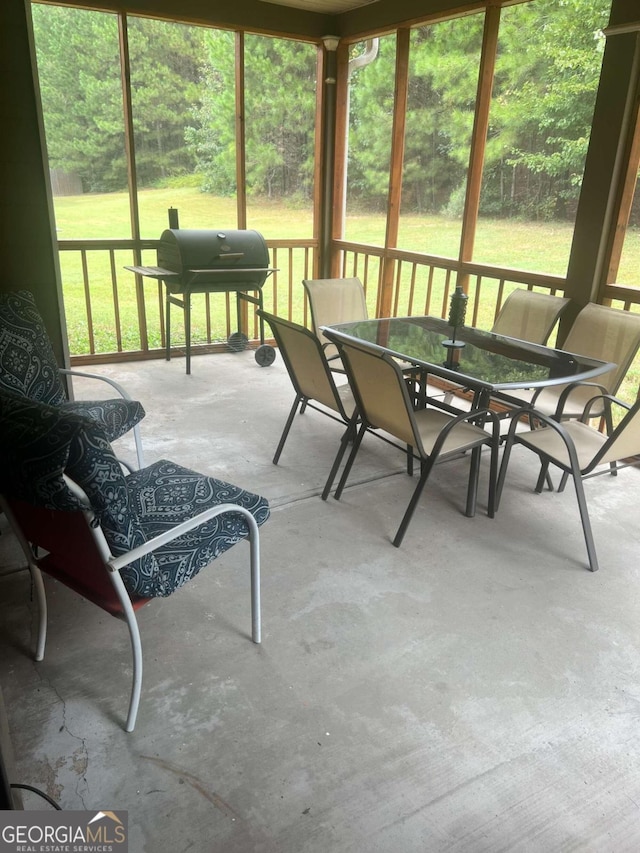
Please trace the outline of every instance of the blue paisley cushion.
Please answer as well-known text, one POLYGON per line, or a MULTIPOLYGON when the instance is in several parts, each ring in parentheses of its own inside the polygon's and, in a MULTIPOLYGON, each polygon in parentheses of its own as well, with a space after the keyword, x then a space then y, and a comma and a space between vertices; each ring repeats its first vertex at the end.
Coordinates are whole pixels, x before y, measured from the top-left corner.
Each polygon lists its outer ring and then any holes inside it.
MULTIPOLYGON (((66 473, 84 490, 98 519, 110 549, 115 556, 121 555, 213 506, 229 502, 246 508, 260 526, 270 516, 267 499, 222 481, 202 475, 165 460, 125 476, 100 424, 59 407, 34 402, 0 390, 0 440, 4 448, 11 448, 0 467, 0 490, 10 496, 52 509, 71 511, 81 508, 81 504, 68 488, 62 475, 66 473)), ((210 520, 125 567, 120 573, 129 593, 146 597, 168 596, 226 550, 248 536, 248 526, 242 514, 230 512, 210 520)))
POLYGON ((140 402, 121 398, 110 399, 95 401, 66 401, 62 405, 65 410, 87 417, 95 421, 103 428, 107 438, 111 443, 122 436, 145 417, 145 410, 140 402))
POLYGON ((40 402, 56 405, 67 399, 48 334, 37 309, 32 295, 26 291, 0 294, 0 388, 40 402))
POLYGON ((0 391, 0 443, 3 449, 3 459, 0 468, 0 491, 10 497, 17 498, 49 509, 66 510, 77 510, 80 506, 78 500, 68 488, 62 476, 67 464, 71 442, 83 431, 85 420, 75 415, 63 413, 58 407, 35 403, 23 397, 0 391))
MULTIPOLYGON (((137 526, 130 511, 128 486, 121 467, 101 426, 91 419, 84 419, 84 427, 73 439, 70 446, 66 472, 84 491, 99 522, 112 554, 120 555, 146 542, 142 532, 137 526)), ((138 563, 140 570, 151 572, 155 567, 155 561, 152 554, 141 557, 138 563)))
POLYGON ((6 390, 35 401, 56 405, 62 405, 71 412, 93 419, 103 427, 108 441, 115 441, 143 419, 145 412, 140 402, 119 398, 96 401, 68 401, 47 331, 37 309, 32 294, 26 291, 0 294, 0 390, 6 390))
MULTIPOLYGON (((224 503, 234 503, 246 508, 260 526, 269 516, 269 507, 266 499, 223 481, 202 475, 166 460, 161 460, 146 468, 132 473, 125 478, 129 495, 129 507, 136 526, 146 541, 188 519, 209 507, 224 503)), ((190 532, 157 549, 154 553, 155 565, 132 565, 122 570, 123 579, 129 592, 146 597, 167 596, 190 579, 226 550, 248 536, 248 525, 241 514, 226 513, 199 526, 190 532)))

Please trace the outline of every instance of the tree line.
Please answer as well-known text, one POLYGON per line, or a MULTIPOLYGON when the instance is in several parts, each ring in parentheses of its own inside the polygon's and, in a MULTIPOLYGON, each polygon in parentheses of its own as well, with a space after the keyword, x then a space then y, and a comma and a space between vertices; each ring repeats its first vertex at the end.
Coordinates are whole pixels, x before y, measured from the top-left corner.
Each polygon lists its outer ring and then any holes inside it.
MULTIPOLYGON (((571 217, 578 197, 601 64, 610 0, 534 0, 503 9, 484 169, 481 212, 491 215, 547 219, 571 217)), ((233 196, 236 190, 234 34, 226 31, 127 17, 137 177, 139 187, 163 186, 171 182, 196 182, 204 192, 233 196)), ((127 183, 118 25, 116 15, 71 8, 32 4, 35 40, 50 167, 79 176, 86 192, 123 191, 127 183)), ((475 14, 412 30, 403 183, 403 208, 406 212, 461 214, 474 114, 484 15, 475 14)), ((277 199, 308 200, 312 196, 315 122, 316 47, 291 40, 246 35, 245 44, 246 192, 277 199)), ((395 37, 386 35, 377 42, 374 57, 350 74, 348 202, 365 210, 385 209, 388 185, 395 65, 395 37)), ((363 53, 363 45, 353 45, 353 58, 363 53)))

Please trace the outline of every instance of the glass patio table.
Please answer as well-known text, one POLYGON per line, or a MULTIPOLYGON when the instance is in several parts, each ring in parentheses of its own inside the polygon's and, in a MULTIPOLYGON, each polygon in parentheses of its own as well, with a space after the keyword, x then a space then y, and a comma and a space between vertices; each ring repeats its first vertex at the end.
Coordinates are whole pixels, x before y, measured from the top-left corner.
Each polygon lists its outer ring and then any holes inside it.
POLYGON ((473 392, 473 407, 480 408, 488 406, 490 397, 494 395, 508 399, 509 390, 543 387, 590 380, 615 368, 614 364, 573 353, 465 326, 456 328, 454 343, 464 346, 451 346, 453 329, 445 319, 427 316, 368 320, 323 327, 326 337, 336 343, 364 343, 416 366, 426 376, 437 376, 473 392))

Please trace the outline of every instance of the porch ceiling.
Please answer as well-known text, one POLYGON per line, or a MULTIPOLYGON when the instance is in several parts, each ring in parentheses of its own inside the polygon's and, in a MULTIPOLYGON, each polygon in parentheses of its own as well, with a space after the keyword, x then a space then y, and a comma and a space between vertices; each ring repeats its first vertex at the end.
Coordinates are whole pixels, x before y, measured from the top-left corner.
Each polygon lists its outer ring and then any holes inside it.
POLYGON ((303 9, 308 11, 330 15, 334 15, 371 5, 380 0, 261 0, 264 2, 269 2, 278 5, 293 8, 303 9))

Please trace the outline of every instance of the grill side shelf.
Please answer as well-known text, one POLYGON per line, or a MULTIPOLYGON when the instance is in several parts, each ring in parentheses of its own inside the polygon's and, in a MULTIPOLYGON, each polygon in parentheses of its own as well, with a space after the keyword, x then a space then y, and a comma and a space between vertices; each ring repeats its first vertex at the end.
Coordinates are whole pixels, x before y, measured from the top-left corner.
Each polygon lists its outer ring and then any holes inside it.
MULTIPOLYGON (((181 274, 160 267, 150 266, 126 266, 123 268, 133 272, 148 277, 160 279, 181 279, 181 274)), ((234 267, 230 269, 223 268, 207 269, 189 269, 188 274, 203 274, 221 276, 227 274, 231 271, 237 273, 246 273, 265 272, 269 274, 279 271, 274 268, 240 268, 234 267)))
POLYGON ((123 268, 133 272, 148 277, 159 279, 169 279, 180 278, 179 274, 160 267, 148 266, 126 266, 123 268))

